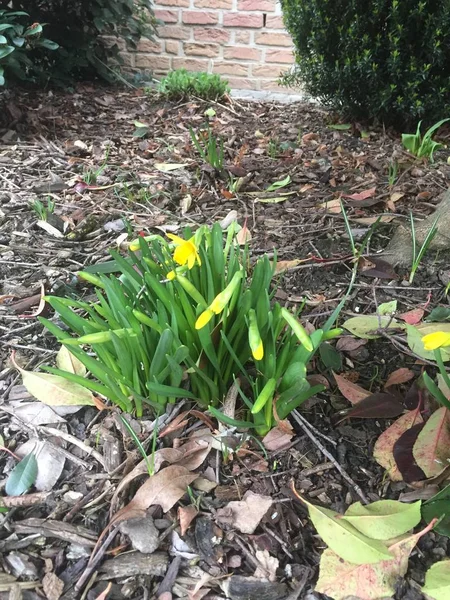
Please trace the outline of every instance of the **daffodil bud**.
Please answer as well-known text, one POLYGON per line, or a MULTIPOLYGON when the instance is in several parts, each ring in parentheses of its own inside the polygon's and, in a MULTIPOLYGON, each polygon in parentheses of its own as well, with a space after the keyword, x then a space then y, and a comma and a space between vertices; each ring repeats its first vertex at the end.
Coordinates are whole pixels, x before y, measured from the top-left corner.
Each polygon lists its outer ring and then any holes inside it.
POLYGON ((255 401, 255 402, 251 410, 251 414, 256 414, 260 412, 270 400, 272 400, 275 391, 276 383, 276 379, 271 377, 267 382, 255 401))
POLYGON ((80 278, 102 289, 105 289, 105 286, 99 277, 91 273, 81 271, 77 274, 79 278, 80 278))
POLYGON ((209 307, 216 315, 222 312, 229 302, 234 292, 238 286, 243 275, 243 271, 237 271, 234 275, 230 283, 226 286, 224 290, 217 295, 209 307))
POLYGON ((255 360, 262 360, 264 353, 263 343, 259 331, 256 316, 255 310, 250 308, 249 313, 249 343, 253 356, 255 360))
POLYGON ((314 348, 311 339, 304 328, 301 324, 286 308, 281 308, 281 314, 293 331, 296 336, 306 349, 307 351, 312 352, 314 348))

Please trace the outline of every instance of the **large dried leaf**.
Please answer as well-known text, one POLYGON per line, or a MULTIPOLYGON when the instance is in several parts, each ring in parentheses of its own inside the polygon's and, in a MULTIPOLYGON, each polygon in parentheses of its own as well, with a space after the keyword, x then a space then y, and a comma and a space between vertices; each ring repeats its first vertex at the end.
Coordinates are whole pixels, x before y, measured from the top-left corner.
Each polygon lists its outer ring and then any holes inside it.
POLYGON ((366 397, 346 413, 346 417, 369 418, 392 418, 401 415, 404 411, 403 405, 392 395, 387 393, 377 392, 366 397))
POLYGON ((147 509, 153 505, 158 505, 162 507, 163 512, 170 510, 175 504, 186 492, 188 486, 197 478, 197 474, 190 472, 186 467, 175 465, 171 465, 149 478, 137 491, 132 501, 117 513, 113 516, 111 523, 115 525, 125 520, 132 518, 143 518, 147 509))
POLYGON ((387 429, 380 435, 375 444, 373 454, 374 458, 380 465, 386 469, 387 473, 392 481, 400 481, 403 479, 394 457, 394 445, 404 433, 417 423, 424 423, 419 411, 415 410, 402 415, 387 429))
POLYGON ((407 368, 402 367, 394 371, 389 375, 388 379, 383 387, 387 388, 394 385, 399 385, 407 382, 414 378, 414 372, 407 368))
POLYGON ((413 448, 419 434, 424 427, 424 423, 417 423, 404 432, 394 444, 393 453, 394 459, 401 474, 402 478, 405 482, 410 483, 423 480, 426 476, 422 469, 416 463, 413 453, 413 448))
POLYGON ((370 538, 384 541, 398 537, 405 534, 416 526, 421 521, 421 500, 408 504, 393 500, 380 500, 364 506, 359 502, 352 504, 347 510, 342 518, 351 524, 362 533, 370 538))
POLYGON ((269 496, 264 496, 248 491, 244 496, 242 501, 234 501, 230 502, 223 508, 217 510, 216 517, 217 522, 221 524, 225 524, 242 532, 248 534, 253 534, 261 520, 272 505, 272 500, 269 496))
POLYGON ((293 429, 288 420, 284 420, 279 422, 279 423, 276 427, 272 428, 270 432, 266 434, 262 441, 265 448, 270 451, 276 451, 288 447, 291 440, 294 434, 293 429))
POLYGON ((354 405, 357 404, 365 398, 372 394, 358 385, 350 381, 344 377, 333 372, 334 377, 340 391, 345 398, 354 405))
POLYGON ((413 455, 418 465, 424 472, 427 477, 433 477, 439 474, 447 465, 450 458, 450 426, 449 411, 444 406, 433 413, 419 434, 413 448, 413 455))
POLYGON ((380 600, 394 596, 398 581, 407 573, 409 556, 420 538, 429 531, 430 525, 422 531, 416 534, 405 537, 388 548, 393 557, 374 564, 366 564, 356 565, 345 561, 330 549, 326 549, 321 556, 319 578, 316 585, 315 591, 331 597, 335 600, 343 600, 350 597, 355 597, 359 600, 380 600))
POLYGON ((376 563, 383 560, 392 559, 392 555, 384 544, 377 540, 370 539, 355 528, 354 526, 342 519, 342 515, 338 514, 331 510, 314 505, 296 493, 297 496, 308 508, 310 518, 322 539, 336 554, 344 560, 357 565, 376 563))
POLYGON ((422 589, 423 592, 426 596, 435 600, 448 600, 450 597, 450 560, 444 560, 432 565, 427 572, 425 578, 425 584, 422 589))

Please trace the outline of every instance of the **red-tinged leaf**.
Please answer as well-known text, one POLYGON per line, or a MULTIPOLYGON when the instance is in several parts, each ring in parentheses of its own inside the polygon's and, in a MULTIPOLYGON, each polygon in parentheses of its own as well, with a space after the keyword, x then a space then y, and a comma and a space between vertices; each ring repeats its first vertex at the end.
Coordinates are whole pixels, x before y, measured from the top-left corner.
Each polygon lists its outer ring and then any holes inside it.
POLYGON ((402 434, 394 444, 393 453, 394 459, 403 479, 406 483, 410 483, 424 479, 425 479, 425 474, 422 470, 416 463, 413 454, 413 447, 421 430, 423 429, 425 423, 416 423, 402 434))
POLYGON ((398 318, 403 320, 410 325, 415 325, 421 322, 423 318, 425 311, 421 308, 417 308, 402 314, 398 315, 398 318))
POLYGON ((234 194, 228 190, 227 190, 223 188, 223 189, 220 190, 222 195, 228 200, 233 198, 234 196, 234 194))
POLYGON ((398 401, 396 397, 390 394, 381 392, 377 392, 368 396, 362 400, 355 406, 349 410, 346 414, 347 417, 368 418, 393 418, 401 415, 404 411, 404 406, 398 401))
POLYGON ((350 381, 343 376, 337 374, 333 372, 334 377, 336 381, 338 387, 342 395, 350 402, 354 405, 359 403, 365 398, 372 394, 358 385, 350 381))
POLYGON ((384 387, 387 388, 394 385, 399 385, 407 382, 411 380, 414 376, 414 372, 407 368, 399 368, 390 374, 386 382, 384 387))
POLYGON ((357 201, 361 201, 369 198, 375 195, 376 190, 376 186, 365 190, 359 193, 351 194, 352 195, 343 194, 342 197, 357 201))
POLYGON ((367 344, 367 339, 358 339, 351 336, 345 336, 338 339, 336 345, 336 349, 341 352, 354 352, 363 346, 367 344))
POLYGON ((394 445, 404 433, 412 427, 417 424, 423 423, 423 420, 418 410, 413 410, 401 416, 387 429, 380 435, 375 444, 373 454, 374 458, 380 465, 386 469, 388 475, 392 481, 402 481, 403 477, 398 467, 394 457, 394 445))
POLYGON ((441 407, 434 413, 430 417, 419 434, 413 448, 413 455, 417 464, 423 471, 427 478, 437 476, 448 464, 450 457, 450 424, 449 411, 445 407, 441 407))
POLYGON ((265 448, 270 451, 275 451, 283 449, 288 447, 292 438, 294 434, 292 427, 288 421, 284 420, 285 421, 280 421, 276 427, 272 428, 270 432, 263 438, 262 442, 265 448))
POLYGON ((421 379, 414 381, 406 393, 403 400, 406 410, 414 410, 419 407, 422 409, 424 407, 425 401, 427 397, 427 390, 422 388, 420 384, 421 379))
POLYGON ((362 259, 361 267, 361 274, 365 276, 377 278, 382 279, 386 279, 393 280, 398 279, 398 275, 395 272, 390 264, 383 260, 375 256, 371 256, 366 258, 362 259))

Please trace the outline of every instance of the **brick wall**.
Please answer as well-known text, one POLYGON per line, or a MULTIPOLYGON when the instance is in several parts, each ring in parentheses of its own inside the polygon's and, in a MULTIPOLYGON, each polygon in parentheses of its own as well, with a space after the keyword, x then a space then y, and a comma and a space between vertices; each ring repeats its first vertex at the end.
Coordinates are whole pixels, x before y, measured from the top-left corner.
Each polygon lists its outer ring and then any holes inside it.
POLYGON ((292 40, 284 29, 279 0, 153 0, 155 16, 165 23, 158 30, 159 36, 155 42, 142 40, 136 53, 126 55, 126 62, 130 68, 152 70, 157 78, 172 69, 185 68, 192 71, 204 71, 223 75, 229 82, 232 89, 283 91, 276 82, 281 72, 288 70, 293 63, 292 40))

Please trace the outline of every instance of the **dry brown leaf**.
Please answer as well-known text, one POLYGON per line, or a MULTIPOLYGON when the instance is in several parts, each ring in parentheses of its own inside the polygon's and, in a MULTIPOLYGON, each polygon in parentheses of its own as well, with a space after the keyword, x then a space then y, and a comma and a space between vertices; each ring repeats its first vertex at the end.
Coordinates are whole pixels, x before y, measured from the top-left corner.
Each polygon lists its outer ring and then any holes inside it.
POLYGON ((153 505, 158 505, 162 507, 163 512, 170 510, 174 505, 186 492, 188 486, 197 478, 197 474, 192 473, 183 466, 175 465, 171 465, 151 477, 139 488, 131 502, 113 516, 111 521, 111 525, 116 525, 125 520, 132 518, 144 517, 147 509, 153 505))
POLYGON ((53 573, 49 572, 44 575, 42 582, 43 589, 46 596, 48 600, 59 600, 63 592, 64 586, 64 582, 53 573))
POLYGON ((216 516, 218 523, 224 524, 237 529, 242 533, 253 534, 261 520, 272 505, 272 500, 269 496, 264 496, 248 491, 244 496, 242 501, 234 501, 230 502, 223 508, 217 510, 216 516))
POLYGON ((285 272, 299 265, 302 261, 301 259, 292 259, 294 260, 289 260, 277 261, 274 274, 280 274, 285 272))
POLYGON ((386 388, 395 385, 399 385, 407 382, 414 378, 414 372, 407 368, 399 368, 390 374, 384 386, 386 388))
POLYGON ((364 389, 358 385, 350 381, 344 377, 333 372, 336 382, 340 391, 345 398, 354 405, 356 404, 365 398, 371 395, 371 392, 364 389))
POLYGON ((275 557, 271 556, 266 548, 265 550, 256 550, 255 557, 259 564, 258 565, 253 576, 261 579, 265 579, 272 582, 276 582, 276 572, 279 567, 279 560, 275 557))
POLYGON ((194 520, 198 513, 198 510, 192 505, 185 507, 178 507, 178 519, 180 524, 181 536, 184 536, 192 521, 194 520))
POLYGON ((263 438, 262 442, 266 449, 270 451, 274 451, 282 449, 287 447, 294 434, 293 429, 288 420, 280 421, 278 425, 269 431, 269 433, 263 438), (288 428, 289 425, 290 431, 288 428))
POLYGON ((363 346, 367 344, 368 340, 364 339, 358 339, 352 336, 345 336, 338 339, 336 345, 336 350, 343 352, 353 352, 363 346))

